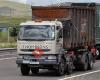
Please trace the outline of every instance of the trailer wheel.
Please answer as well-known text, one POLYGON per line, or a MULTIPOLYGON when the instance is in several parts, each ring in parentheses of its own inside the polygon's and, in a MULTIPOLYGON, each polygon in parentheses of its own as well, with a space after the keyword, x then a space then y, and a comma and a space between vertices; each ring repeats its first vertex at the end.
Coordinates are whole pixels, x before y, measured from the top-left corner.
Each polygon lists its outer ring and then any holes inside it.
POLYGON ((62 76, 65 72, 65 63, 64 59, 61 59, 61 61, 58 66, 57 73, 58 76, 62 76))
POLYGON ((29 75, 30 69, 27 65, 21 65, 21 74, 24 75, 29 75))
POLYGON ((87 53, 83 53, 82 57, 82 61, 83 63, 81 67, 82 67, 82 70, 86 71, 88 68, 88 58, 86 54, 87 53))
POLYGON ((39 70, 38 68, 31 68, 31 72, 36 74, 40 71, 39 70))

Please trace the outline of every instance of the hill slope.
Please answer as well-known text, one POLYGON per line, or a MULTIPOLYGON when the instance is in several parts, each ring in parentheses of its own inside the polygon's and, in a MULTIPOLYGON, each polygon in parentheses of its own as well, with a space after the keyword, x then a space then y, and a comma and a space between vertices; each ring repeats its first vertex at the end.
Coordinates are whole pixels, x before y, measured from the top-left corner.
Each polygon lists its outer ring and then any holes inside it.
POLYGON ((5 0, 0 0, 0 15, 6 16, 17 17, 22 17, 31 16, 31 6, 30 5, 18 3, 5 0))

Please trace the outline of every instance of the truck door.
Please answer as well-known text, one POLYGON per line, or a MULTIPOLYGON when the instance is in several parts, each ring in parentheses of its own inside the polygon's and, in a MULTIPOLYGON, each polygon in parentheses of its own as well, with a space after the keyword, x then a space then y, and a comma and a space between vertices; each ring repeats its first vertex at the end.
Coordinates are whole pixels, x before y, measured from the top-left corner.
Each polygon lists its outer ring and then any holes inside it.
POLYGON ((56 42, 56 52, 59 53, 59 52, 63 47, 63 30, 61 29, 57 29, 57 33, 56 42))

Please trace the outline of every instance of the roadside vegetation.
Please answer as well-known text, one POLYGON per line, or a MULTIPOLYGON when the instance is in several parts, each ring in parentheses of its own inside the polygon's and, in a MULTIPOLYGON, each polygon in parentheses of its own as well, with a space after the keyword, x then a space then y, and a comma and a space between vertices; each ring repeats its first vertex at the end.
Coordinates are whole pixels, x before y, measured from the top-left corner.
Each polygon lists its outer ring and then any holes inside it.
POLYGON ((31 6, 29 5, 17 3, 16 2, 12 2, 5 0, 0 0, 0 48, 16 48, 17 34, 18 34, 19 26, 20 23, 23 22, 30 20, 31 20, 32 16, 31 18, 31 6))
POLYGON ((17 40, 17 36, 19 29, 20 26, 18 25, 22 22, 24 22, 28 20, 32 20, 31 19, 30 17, 22 18, 15 18, 15 17, 10 19, 7 17, 2 17, 2 19, 0 19, 0 48, 16 48, 17 47, 16 44, 17 40), (5 26, 6 30, 6 31, 3 30, 2 32, 2 28, 4 28, 5 26))

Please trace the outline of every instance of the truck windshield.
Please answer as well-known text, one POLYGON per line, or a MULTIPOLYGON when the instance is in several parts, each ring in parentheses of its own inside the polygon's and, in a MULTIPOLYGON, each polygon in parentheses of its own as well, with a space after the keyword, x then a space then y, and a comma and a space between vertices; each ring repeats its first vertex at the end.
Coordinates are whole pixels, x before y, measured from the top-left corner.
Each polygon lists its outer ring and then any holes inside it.
POLYGON ((54 28, 55 30, 54 26, 46 25, 28 25, 26 26, 27 25, 23 26, 20 28, 18 39, 25 40, 32 40, 30 39, 34 40, 32 39, 37 40, 49 40, 54 39, 54 28))

